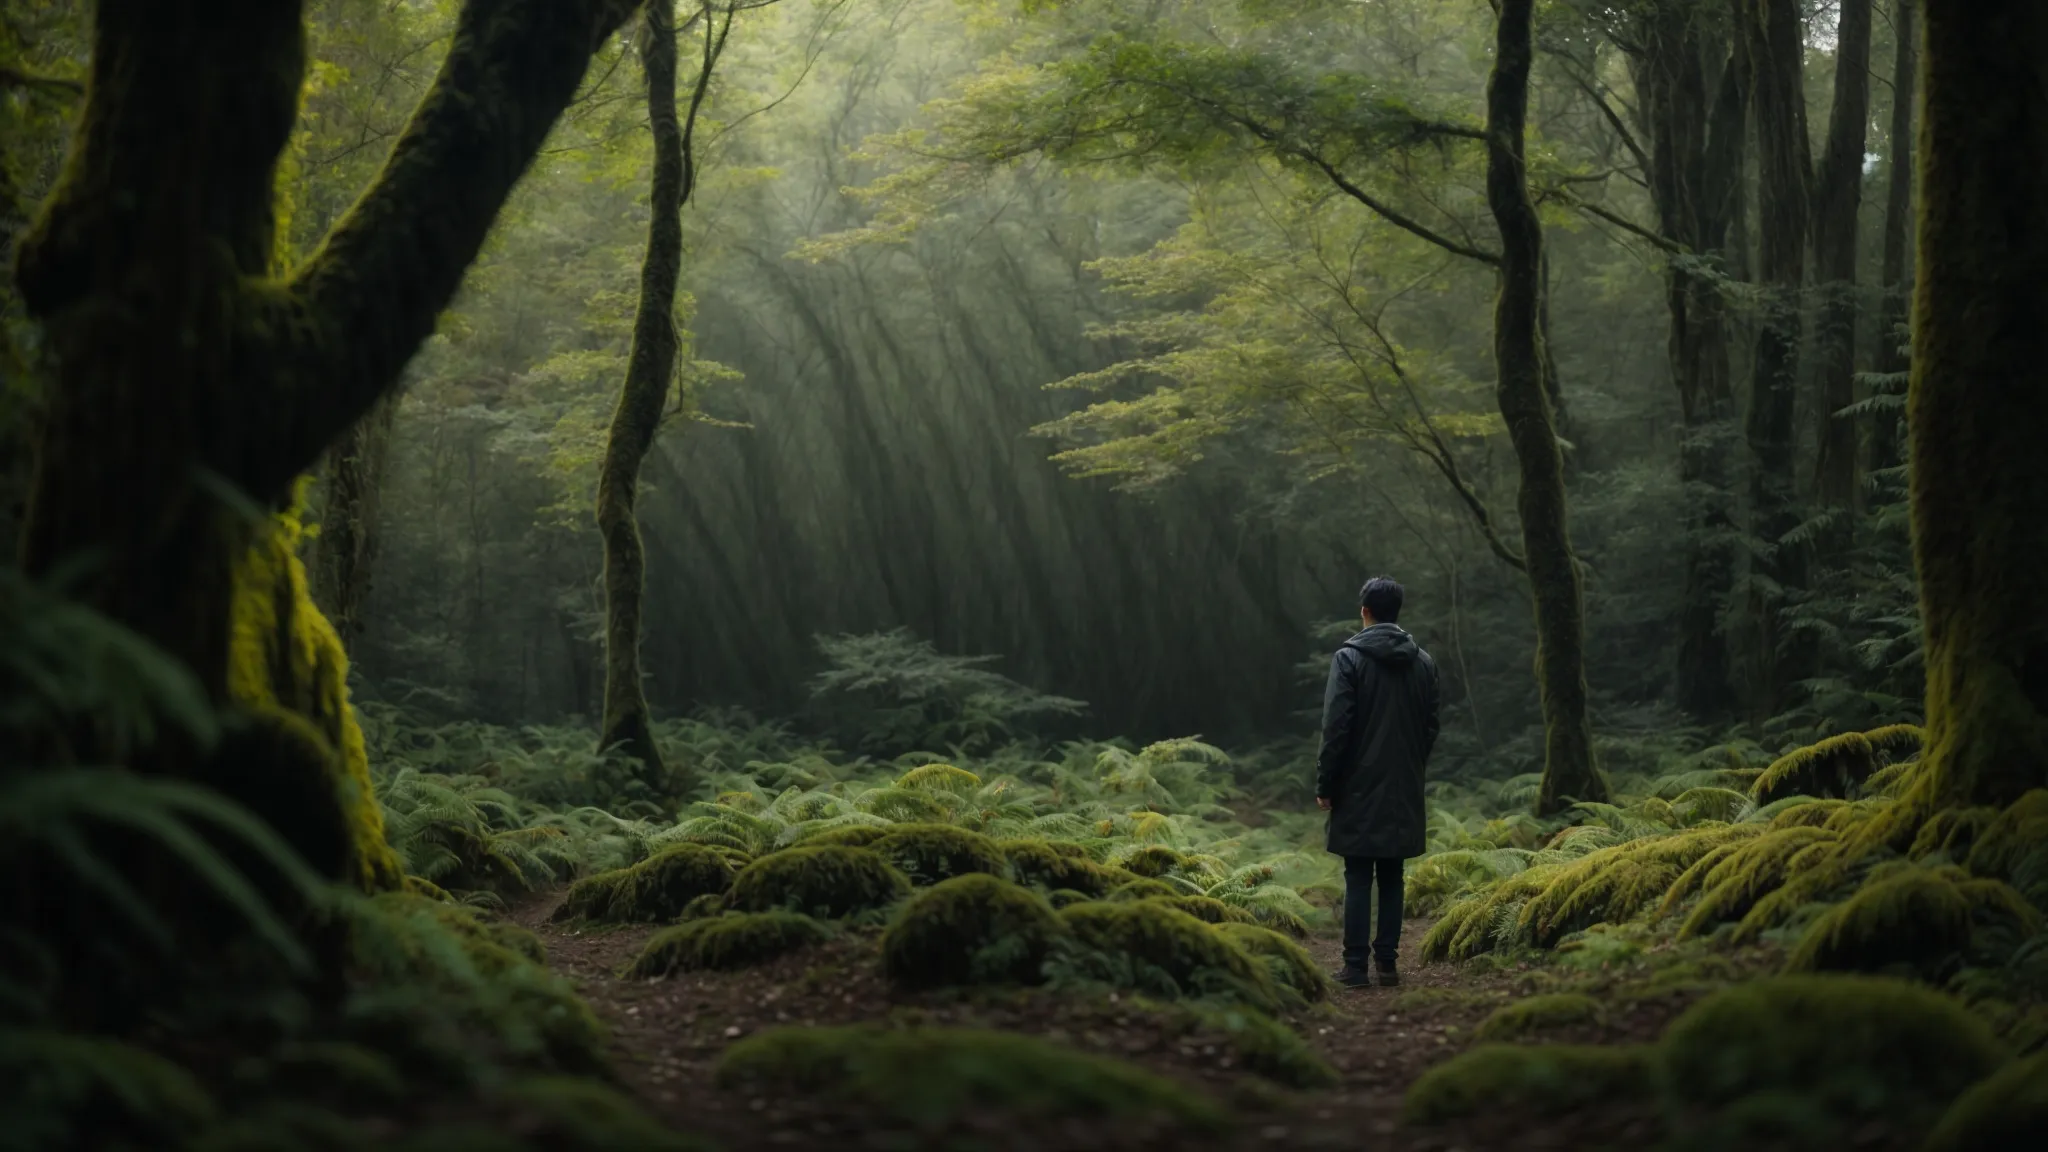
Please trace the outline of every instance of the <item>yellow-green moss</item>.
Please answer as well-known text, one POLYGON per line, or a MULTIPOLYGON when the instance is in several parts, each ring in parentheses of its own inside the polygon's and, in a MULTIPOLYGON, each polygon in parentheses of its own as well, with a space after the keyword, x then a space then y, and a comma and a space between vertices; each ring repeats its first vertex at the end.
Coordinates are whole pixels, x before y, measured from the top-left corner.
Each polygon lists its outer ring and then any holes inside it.
POLYGON ((1290 989, 1306 1002, 1317 1002, 1327 998, 1333 987, 1332 982, 1305 949, 1279 932, 1255 924, 1230 922, 1216 925, 1214 930, 1226 940, 1265 963, 1273 980, 1283 987, 1290 989))
POLYGON ((1635 1047, 1551 1045, 1482 1044, 1430 1069, 1406 1091, 1402 1119, 1410 1124, 1437 1124, 1486 1112, 1509 1111, 1557 1115, 1610 1099, 1638 1098, 1655 1089, 1656 1072, 1648 1051, 1635 1047))
POLYGON ((2013 1061, 1966 1091, 1953 1102, 1924 1143, 1922 1152, 1988 1152, 2037 1146, 2048 1131, 2048 1052, 2013 1061))
POLYGON ((1915 859, 1920 859, 1939 852, 1955 863, 1966 860, 1975 841, 1996 822, 2000 814, 1997 809, 1988 807, 1964 807, 1938 810, 1922 823, 1908 854, 1915 859))
POLYGON ((1136 875, 1150 879, 1156 879, 1184 866, 1184 858, 1181 853, 1162 845, 1145 845, 1116 862, 1119 866, 1136 875))
POLYGON ((1973 879, 1959 867, 1927 868, 1899 867, 1861 887, 1850 899, 1830 909, 1814 923, 1787 960, 1787 971, 1878 971, 1897 965, 1927 970, 1964 951, 1977 927, 1997 923, 2027 935, 2038 926, 2039 915, 2019 893, 2001 881, 1973 879))
POLYGON ((840 846, 862 848, 872 847, 876 841, 891 833, 895 827, 891 825, 852 824, 827 829, 805 837, 800 843, 807 846, 840 846))
POLYGON ((934 763, 921 766, 904 773, 895 783, 896 787, 908 790, 949 792, 964 795, 971 794, 982 786, 982 778, 974 773, 948 764, 934 763))
POLYGON ((1853 732, 1839 734, 1781 756, 1765 769, 1752 785, 1752 796, 1761 805, 1795 795, 1845 797, 1851 795, 1864 780, 1881 766, 1879 752, 1867 735, 1853 732))
POLYGON ((1173 896, 1153 896, 1146 899, 1188 914, 1211 925, 1220 925, 1228 923, 1257 924, 1257 917, 1246 909, 1228 904, 1212 897, 1196 895, 1177 895, 1173 896))
POLYGON ((587 877, 575 883, 552 917, 556 920, 581 919, 626 922, 665 922, 677 919, 692 902, 702 897, 722 895, 732 887, 735 873, 726 855, 713 848, 693 843, 674 844, 629 867, 587 877))
POLYGON ((1723 825, 1689 830, 1665 836, 1646 837, 1596 851, 1562 869, 1546 887, 1523 907, 1520 922, 1538 946, 1553 947, 1561 937, 1599 923, 1618 923, 1634 917, 1663 897, 1688 869, 1716 849, 1754 836, 1753 826, 1723 825))
POLYGON ((1504 879, 1486 891, 1452 905, 1424 937, 1420 947, 1424 961, 1466 960, 1494 949, 1518 925, 1522 903, 1541 894, 1563 869, 1559 865, 1540 865, 1504 879))
POLYGON ((968 873, 982 873, 1007 877, 1010 872, 1009 861, 992 839, 977 832, 949 825, 914 824, 898 826, 873 842, 870 848, 892 863, 916 884, 927 885, 968 873))
POLYGON ((754 913, 737 913, 700 919, 660 931, 650 938, 628 972, 629 977, 644 978, 666 975, 679 970, 725 970, 751 966, 830 938, 830 929, 811 917, 782 910, 754 913))
POLYGON ((1019 1034, 965 1029, 891 1029, 872 1025, 776 1029, 731 1045, 714 1071, 717 1084, 771 1098, 822 1095, 924 1129, 941 1129, 968 1115, 1000 1114, 1019 1118, 1156 1116, 1206 1129, 1224 1120, 1217 1106, 1177 1084, 1130 1065, 1019 1034))
POLYGON ((2048 789, 2035 789, 2025 793, 2005 809, 1979 834, 1971 848, 1966 865, 1971 872, 1980 876, 2010 879, 2022 861, 2048 851, 2048 789))
POLYGON ((1239 1006, 1219 1007, 1188 1005, 1178 1007, 1172 1019, 1185 1041, 1200 1043, 1213 1039, 1232 1054, 1239 1067, 1292 1089, 1311 1090, 1335 1087, 1342 1079, 1293 1029, 1266 1014, 1239 1006))
POLYGON ((996 983, 1035 983, 1041 978, 1044 960, 1052 941, 1067 930, 1047 901, 1034 893, 988 874, 968 873, 942 882, 916 896, 902 908, 881 939, 882 969, 891 980, 906 987, 919 988, 996 983))
POLYGON ((1204 922, 1154 900, 1125 903, 1092 902, 1070 906, 1058 913, 1079 944, 1114 958, 1122 958, 1171 983, 1181 994, 1225 996, 1270 1010, 1282 1000, 1265 965, 1204 922))
POLYGON ((1473 1036, 1479 1041, 1504 1041, 1555 1028, 1596 1021, 1603 1015, 1601 1003, 1591 996, 1580 993, 1555 993, 1528 997, 1497 1008, 1477 1028, 1473 1036))
POLYGON ((1181 894, 1179 890, 1162 881, 1148 878, 1124 879, 1109 892, 1108 899, 1121 902, 1175 897, 1181 894))
POLYGON ((1096 897, 1104 895, 1121 883, 1129 882, 1129 874, 1101 865, 1088 858, 1085 848, 1076 844, 1025 839, 998 841, 997 848, 1007 856, 1018 882, 1052 891, 1065 889, 1096 897))
POLYGON ((1924 728, 1917 725, 1901 723, 1882 727, 1863 734, 1870 744, 1874 753, 1888 765, 1908 761, 1919 756, 1924 746, 1926 734, 1924 728))
POLYGON ((1758 902, 1783 883, 1789 871, 1799 866, 1801 855, 1817 847, 1825 853, 1837 838, 1823 829, 1797 826, 1772 830, 1744 842, 1714 865, 1701 882, 1702 897, 1680 928, 1681 939, 1709 931, 1722 922, 1740 919, 1758 902))
POLYGON ((1755 1093, 1800 1094, 1833 1111, 1870 1112, 1921 1103, 1941 1105, 1999 1066, 2007 1055, 1986 1024, 1955 1000, 1913 983, 1879 977, 1798 975, 1767 978, 1727 988, 1695 1004, 1670 1025, 1660 1045, 1668 1089, 1681 1104, 1718 1109, 1755 1093))
POLYGON ((796 847, 761 857, 738 872, 728 899, 732 908, 756 912, 786 909, 831 919, 888 906, 909 893, 911 883, 887 859, 870 849, 826 845, 796 847))

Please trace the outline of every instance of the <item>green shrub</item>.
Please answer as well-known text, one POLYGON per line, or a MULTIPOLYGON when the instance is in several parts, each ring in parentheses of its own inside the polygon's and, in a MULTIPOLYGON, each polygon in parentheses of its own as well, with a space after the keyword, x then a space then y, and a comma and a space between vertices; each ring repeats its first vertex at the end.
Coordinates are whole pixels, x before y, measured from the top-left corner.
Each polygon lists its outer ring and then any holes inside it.
POLYGON ((972 794, 982 786, 982 778, 969 771, 945 763, 932 763, 915 768, 903 774, 895 783, 896 787, 909 790, 949 792, 964 796, 972 794))
POLYGON ((810 917, 784 910, 755 913, 737 913, 697 920, 663 930, 650 938, 629 970, 628 977, 649 978, 679 971, 736 969, 760 963, 831 937, 829 928, 810 917))
POLYGON ((721 915, 727 910, 728 896, 723 893, 702 895, 690 901, 683 909, 677 918, 680 923, 721 915))
POLYGON ((731 888, 735 874, 727 855, 715 849, 695 843, 675 844, 630 867, 592 876, 577 882, 552 918, 557 920, 582 919, 627 922, 664 922, 676 919, 691 902, 703 896, 722 894, 731 888))
POLYGON ((1433 1124, 1499 1110, 1524 1110, 1546 1114, 1564 1113, 1612 1098, 1640 1097, 1654 1089, 1656 1078, 1649 1052, 1637 1047, 1548 1045, 1482 1044, 1428 1070, 1408 1089, 1402 1115, 1408 1123, 1433 1124))
POLYGON ((1159 1116, 1204 1129, 1219 1126, 1224 1118, 1215 1104, 1168 1080, 1123 1062, 1075 1051, 1038 1038, 1003 1032, 962 1029, 892 1029, 871 1025, 777 1029, 735 1043, 721 1057, 714 1075, 719 1085, 765 1095, 815 1094, 879 1111, 890 1118, 926 1129, 941 1128, 969 1114, 995 1113, 1021 1118, 1159 1116))
POLYGON ((874 843, 893 831, 895 826, 882 824, 853 824, 823 830, 804 838, 800 844, 807 846, 840 846, 860 848, 872 847, 874 843))
POLYGON ((1127 903, 1091 902, 1070 906, 1059 913, 1079 945, 1109 962, 1089 971, 1093 977, 1171 996, 1197 995, 1226 997, 1271 1010, 1281 1000, 1265 966, 1202 921, 1154 900, 1127 903))
POLYGON ((1107 898, 1113 901, 1135 901, 1156 898, 1173 898, 1179 896, 1181 892, 1163 881, 1147 878, 1126 879, 1112 888, 1107 898))
POLYGON ((977 832, 947 825, 915 824, 899 826, 873 842, 872 849, 893 863, 917 885, 927 885, 969 873, 984 873, 1006 878, 1010 873, 1009 861, 993 840, 977 832))
POLYGON ((758 912, 785 908, 830 919, 888 906, 909 893, 910 882, 882 856, 869 849, 827 845, 794 847, 759 858, 740 872, 734 881, 729 902, 737 910, 758 912))
POLYGON ((2001 1064, 2006 1054, 1986 1024, 1953 999, 1912 983, 1870 976, 1782 976, 1729 987, 1695 1004, 1669 1026, 1661 1044, 1671 1093, 1681 1103, 1716 1109, 1756 1093, 1796 1093, 1830 1110, 1862 1113, 1944 1105, 2001 1064))
POLYGON ((1499 1007, 1479 1025, 1474 1034, 1475 1039, 1482 1041, 1510 1040, 1548 1029, 1595 1020, 1602 1016, 1601 1003, 1591 996, 1579 993, 1555 993, 1530 997, 1499 1007))
POLYGON ((1103 866, 1089 859, 1084 848, 1076 844, 1038 840, 1006 840, 997 844, 1010 863, 1018 882, 1052 891, 1064 889, 1082 893, 1091 898, 1103 896, 1120 884, 1128 882, 1132 877, 1120 871, 1103 866))
POLYGON ((1149 896, 1147 900, 1181 911, 1214 926, 1228 923, 1245 924, 1257 924, 1257 917, 1248 909, 1227 904, 1212 897, 1198 895, 1149 896))
POLYGON ((896 983, 914 988, 990 983, 1031 983, 1039 981, 1050 942, 1066 929, 1047 902, 1034 893, 987 874, 970 873, 942 882, 916 896, 901 909, 881 941, 883 971, 896 983))
POLYGON ((1925 1142, 1924 1152, 1986 1152, 1990 1150, 2017 1149, 2037 1144, 2048 1129, 2048 1051, 2012 1062, 1961 1094, 1948 1109, 1925 1142))
POLYGON ((1231 922, 1215 925, 1216 934, 1265 963, 1269 974, 1277 984, 1290 989, 1307 1002, 1318 1002, 1328 997, 1333 983, 1304 948, 1279 932, 1254 924, 1231 922))

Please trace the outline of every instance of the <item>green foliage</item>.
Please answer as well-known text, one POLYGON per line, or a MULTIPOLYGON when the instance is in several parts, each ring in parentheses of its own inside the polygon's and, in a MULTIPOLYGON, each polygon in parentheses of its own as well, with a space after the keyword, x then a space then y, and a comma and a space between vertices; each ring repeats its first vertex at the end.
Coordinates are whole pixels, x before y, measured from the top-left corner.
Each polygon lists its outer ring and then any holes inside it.
POLYGON ((1327 998, 1333 990, 1333 983, 1305 949, 1279 932, 1250 923, 1224 922, 1214 926, 1218 935, 1250 955, 1264 962, 1272 979, 1277 985, 1289 989, 1305 1002, 1317 1002, 1327 998))
POLYGON ((1899 866, 1862 885, 1848 900, 1832 907, 1816 920, 1787 959, 1788 972, 1837 971, 1882 971, 1896 966, 1930 975, 1961 958, 1977 931, 1994 927, 2025 936, 2040 926, 2041 914, 2010 886, 1998 880, 1973 879, 1960 868, 1899 866))
POLYGON ((1090 902, 1072 905, 1059 912, 1077 947, 1055 957, 1055 968, 1069 980, 1094 981, 1177 998, 1183 996, 1216 997, 1270 1010, 1282 999, 1265 966, 1208 924, 1156 901, 1144 900, 1129 903, 1090 902))
POLYGON ((217 1106, 197 1077, 168 1058, 114 1039, 67 1032, 0 1028, 0 1080, 7 1082, 0 1099, 15 1102, 8 1110, 9 1146, 30 1149, 99 1146, 174 1147, 216 1118, 217 1106))
POLYGON ((1950 1106, 1923 1145, 1924 1152, 1975 1152, 1979 1150, 2025 1147, 2048 1128, 2048 1051, 2013 1061, 1964 1092, 1950 1106))
POLYGON ((1092 898, 1105 895, 1120 884, 1128 882, 1129 876, 1088 859, 1080 845, 1051 843, 1043 840, 1008 840, 998 843, 1019 882, 1053 891, 1065 890, 1083 893, 1092 898))
POLYGON ((1189 1005, 1180 1009, 1180 1019, 1197 1032, 1222 1038, 1244 1068, 1284 1086, 1304 1090, 1328 1089, 1337 1086, 1342 1078, 1295 1031, 1267 1015, 1241 1006, 1189 1005))
POLYGON ((784 909, 835 919, 885 907, 910 893, 910 882, 884 858, 872 850, 830 845, 787 849, 761 858, 744 867, 734 879, 730 900, 735 909, 757 912, 784 909))
POLYGON ((871 844, 872 850, 888 859, 916 884, 927 885, 968 873, 984 873, 1006 878, 1010 871, 1008 858, 989 837, 969 830, 943 825, 897 825, 871 844))
POLYGON ((1431 1068, 1409 1088, 1403 1103, 1403 1120, 1415 1124, 1435 1124, 1499 1110, 1527 1111, 1539 1114, 1567 1113, 1608 1099, 1639 1097, 1656 1090, 1656 1069, 1648 1051, 1633 1047, 1495 1044, 1482 1044, 1431 1068))
POLYGON ((1159 1117, 1199 1128, 1219 1126, 1223 1117, 1214 1104, 1167 1080, 1124 1063, 1021 1035, 960 1029, 893 1029, 867 1025, 832 1028, 784 1028, 742 1040, 726 1050, 714 1073, 719 1084, 778 1098, 790 1093, 823 1095, 921 1129, 940 1129, 971 1114, 997 1113, 1015 1117, 1159 1117))
POLYGON ((1481 1022, 1474 1033, 1475 1039, 1481 1041, 1506 1041, 1554 1028, 1599 1020, 1604 1014, 1600 1000, 1582 993, 1553 993, 1524 998, 1498 1008, 1481 1022))
POLYGON ((830 938, 830 928, 811 917, 787 911, 751 912, 704 917, 662 930, 650 938, 626 973, 633 978, 659 977, 682 971, 735 969, 765 962, 802 947, 830 938))
POLYGON ((821 636, 816 640, 829 666, 813 678, 812 699, 828 727, 841 735, 850 748, 887 755, 952 748, 982 750, 1025 732, 1029 725, 1049 719, 1077 715, 1086 708, 1081 701, 1041 693, 983 667, 997 656, 946 656, 905 629, 880 634, 821 636))
POLYGON ((900 910, 881 940, 882 969, 895 983, 914 988, 1001 983, 1034 983, 1041 979, 1044 962, 1053 941, 1067 930, 1044 898, 989 874, 969 873, 946 880, 917 895, 900 910))
POLYGON ((574 884, 553 918, 632 922, 665 922, 678 919, 692 902, 706 896, 721 896, 733 887, 735 870, 725 855, 711 848, 692 843, 674 844, 633 866, 585 878, 574 884))
POLYGON ((1185 913, 1211 925, 1220 925, 1228 923, 1255 924, 1258 918, 1246 909, 1230 905, 1209 896, 1176 896, 1148 896, 1146 900, 1185 913))

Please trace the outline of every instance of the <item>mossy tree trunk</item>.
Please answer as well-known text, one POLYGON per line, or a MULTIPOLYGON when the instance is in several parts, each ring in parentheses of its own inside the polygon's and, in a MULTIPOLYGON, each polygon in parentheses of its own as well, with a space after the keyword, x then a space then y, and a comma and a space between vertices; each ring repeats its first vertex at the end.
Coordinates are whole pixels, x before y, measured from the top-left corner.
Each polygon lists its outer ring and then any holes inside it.
POLYGON ((1818 537, 1818 562, 1832 568, 1854 535, 1850 530, 1857 489, 1859 436, 1856 422, 1836 415, 1855 402, 1858 225, 1867 141, 1872 0, 1841 0, 1837 32, 1833 95, 1828 133, 1813 187, 1812 237, 1815 279, 1820 297, 1816 335, 1819 369, 1819 396, 1815 409, 1817 453, 1814 492, 1822 509, 1834 515, 1834 522, 1818 537))
POLYGON ((1680 707, 1701 720, 1726 716, 1736 709, 1729 639, 1720 622, 1735 585, 1737 534, 1730 465, 1738 453, 1725 306, 1718 266, 1736 206, 1748 106, 1748 59, 1742 37, 1713 36, 1693 4, 1665 3, 1650 7, 1628 41, 1635 85, 1651 137, 1649 187, 1659 218, 1659 232, 1679 249, 1667 263, 1668 356, 1684 419, 1679 472, 1686 499, 1687 562, 1678 623, 1676 694, 1680 707), (1706 65, 1711 54, 1720 63, 1718 79, 1710 83, 1706 65))
POLYGON ((1925 637, 1927 745, 1913 798, 1920 811, 1961 804, 2002 805, 2048 783, 2048 521, 2048 405, 2039 386, 2048 354, 2048 112, 2041 95, 2048 90, 2048 6, 2033 0, 1923 0, 1924 96, 1919 142, 1919 223, 1908 413, 1913 534, 1925 637))
POLYGON ((1498 402, 1520 465, 1519 511, 1538 634, 1538 679, 1546 731, 1545 762, 1537 810, 1549 814, 1576 800, 1605 800, 1607 791, 1594 763, 1583 661, 1583 607, 1579 570, 1569 540, 1562 454, 1547 390, 1541 339, 1541 300, 1543 288, 1542 229, 1527 190, 1524 154, 1529 80, 1533 54, 1533 0, 1500 0, 1495 60, 1487 89, 1487 199, 1501 236, 1500 285, 1493 322, 1498 402))
POLYGON ((388 391, 457 288, 499 208, 575 90, 593 51, 630 10, 618 0, 468 0, 441 72, 368 193, 293 275, 273 277, 275 169, 293 125, 306 64, 301 5, 283 0, 103 0, 95 7, 91 78, 63 177, 21 248, 17 277, 27 309, 42 325, 55 367, 24 533, 24 565, 39 574, 82 560, 94 565, 82 596, 188 665, 216 701, 251 720, 215 752, 166 744, 133 766, 215 784, 271 821, 320 869, 373 888, 397 880, 344 689, 341 644, 308 597, 289 518, 250 515, 250 506, 285 507, 297 478, 388 391))
MULTIPOLYGON (((1887 189, 1881 269, 1882 298, 1876 326, 1875 372, 1895 377, 1907 371, 1908 363, 1899 330, 1906 322, 1910 287, 1908 279, 1912 224, 1913 130, 1920 41, 1917 12, 1919 0, 1896 0, 1893 13, 1895 54, 1892 72, 1893 99, 1888 136, 1887 189)), ((1871 431, 1870 468, 1894 468, 1903 461, 1898 419, 1891 413, 1880 413, 1871 431)))
POLYGON ((313 598, 346 645, 355 638, 361 624, 361 606, 368 593, 377 553, 382 485, 400 397, 394 391, 381 398, 363 418, 350 427, 327 455, 318 532, 309 549, 308 562, 313 598))

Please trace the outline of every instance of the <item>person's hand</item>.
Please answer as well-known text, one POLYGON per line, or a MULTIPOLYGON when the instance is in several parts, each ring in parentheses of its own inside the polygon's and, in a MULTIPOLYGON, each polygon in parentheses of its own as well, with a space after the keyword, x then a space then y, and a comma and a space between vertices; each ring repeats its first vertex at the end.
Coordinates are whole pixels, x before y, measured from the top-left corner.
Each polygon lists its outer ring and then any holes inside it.
POLYGON ((1316 803, 1319 809, 1325 811, 1330 811, 1332 808, 1332 800, 1327 797, 1319 797, 1316 798, 1316 803))

